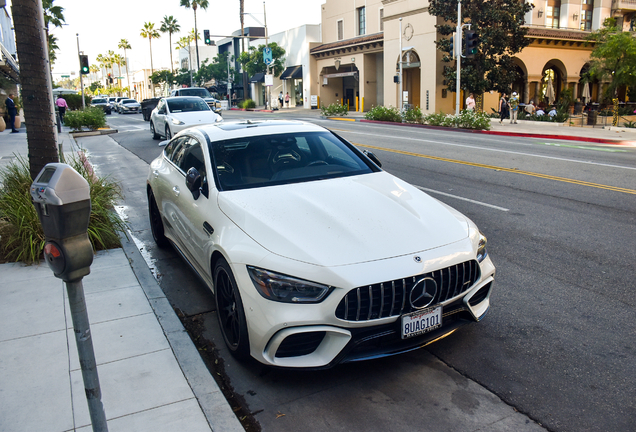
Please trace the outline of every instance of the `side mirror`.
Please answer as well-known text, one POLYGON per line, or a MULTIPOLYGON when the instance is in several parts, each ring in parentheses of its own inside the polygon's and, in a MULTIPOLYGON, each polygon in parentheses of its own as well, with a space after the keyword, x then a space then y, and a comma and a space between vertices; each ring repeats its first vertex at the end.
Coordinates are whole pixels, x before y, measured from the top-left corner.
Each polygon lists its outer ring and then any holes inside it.
POLYGON ((365 149, 362 149, 363 154, 364 154, 374 163, 379 167, 381 168, 382 166, 382 164, 378 158, 375 154, 365 149))
POLYGON ((196 168, 192 167, 187 172, 185 180, 187 188, 191 191, 194 199, 197 200, 201 194, 202 178, 200 174, 196 168))

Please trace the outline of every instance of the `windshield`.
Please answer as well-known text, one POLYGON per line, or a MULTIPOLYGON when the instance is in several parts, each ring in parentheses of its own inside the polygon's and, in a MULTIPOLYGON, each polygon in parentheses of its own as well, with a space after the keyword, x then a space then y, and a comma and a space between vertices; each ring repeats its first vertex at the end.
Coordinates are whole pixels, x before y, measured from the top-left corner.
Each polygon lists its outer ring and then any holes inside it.
POLYGON ((126 99, 122 101, 122 104, 124 104, 139 103, 136 100, 132 99, 126 99))
POLYGON ((370 173, 379 169, 372 164, 367 162, 361 158, 358 151, 329 132, 298 132, 289 134, 262 135, 237 139, 213 142, 209 145, 216 164, 217 180, 221 190, 233 190, 348 176, 370 173))
POLYGON ((93 104, 100 103, 106 103, 106 100, 105 99, 97 98, 95 99, 93 99, 92 102, 93 104))
POLYGON ((167 100, 168 107, 171 113, 187 112, 196 111, 210 111, 209 106, 202 99, 190 98, 183 98, 185 99, 167 100))
POLYGON ((211 96, 207 89, 199 88, 188 88, 184 89, 181 89, 179 93, 182 96, 192 96, 207 97, 211 97, 211 96))

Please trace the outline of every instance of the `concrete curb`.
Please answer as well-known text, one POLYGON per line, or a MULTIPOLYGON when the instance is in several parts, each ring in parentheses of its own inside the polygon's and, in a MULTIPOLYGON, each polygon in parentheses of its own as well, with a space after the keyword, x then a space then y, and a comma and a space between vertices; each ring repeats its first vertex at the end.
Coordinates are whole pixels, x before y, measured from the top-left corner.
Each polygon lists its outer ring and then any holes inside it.
POLYGON ((121 234, 120 238, 123 250, 136 277, 147 298, 152 309, 168 341, 180 367, 202 410, 209 424, 213 431, 234 432, 241 432, 245 430, 235 415, 219 387, 204 363, 198 351, 148 267, 137 246, 125 234, 121 234))
POLYGON ((99 130, 82 132, 69 132, 69 136, 70 135, 74 137, 84 137, 89 136, 106 135, 111 134, 118 133, 118 129, 103 129, 99 130))

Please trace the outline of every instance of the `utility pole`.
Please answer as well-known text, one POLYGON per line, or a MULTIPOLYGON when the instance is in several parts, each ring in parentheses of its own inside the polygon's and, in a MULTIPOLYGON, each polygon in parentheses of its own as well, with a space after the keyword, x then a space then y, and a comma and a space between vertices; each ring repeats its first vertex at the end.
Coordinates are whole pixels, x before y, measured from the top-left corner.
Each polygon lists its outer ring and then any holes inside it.
POLYGON ((458 1, 457 12, 458 16, 457 19, 456 36, 457 40, 454 46, 456 49, 456 56, 457 60, 456 67, 456 111, 454 115, 459 116, 460 106, 460 100, 461 68, 462 46, 462 40, 461 7, 461 1, 462 0, 458 1))
MULTIPOLYGON (((264 10, 264 26, 265 30, 266 48, 269 48, 268 39, 268 32, 266 20, 266 16, 265 1, 263 2, 264 10)), ((271 109, 271 86, 267 86, 268 90, 268 99, 267 104, 269 109, 271 109)), ((271 74, 270 73, 270 66, 271 65, 267 64, 267 75, 271 74)))
POLYGON ((81 54, 79 42, 79 35, 80 34, 76 33, 77 40, 78 58, 78 62, 80 66, 79 74, 80 76, 81 94, 82 104, 82 108, 85 109, 84 90, 83 79, 83 75, 81 69, 81 63, 80 56, 81 54))
POLYGON ((402 16, 399 19, 399 33, 400 31, 399 38, 399 75, 398 79, 399 81, 398 104, 400 115, 403 110, 403 95, 402 97, 403 89, 403 75, 402 52, 402 16))

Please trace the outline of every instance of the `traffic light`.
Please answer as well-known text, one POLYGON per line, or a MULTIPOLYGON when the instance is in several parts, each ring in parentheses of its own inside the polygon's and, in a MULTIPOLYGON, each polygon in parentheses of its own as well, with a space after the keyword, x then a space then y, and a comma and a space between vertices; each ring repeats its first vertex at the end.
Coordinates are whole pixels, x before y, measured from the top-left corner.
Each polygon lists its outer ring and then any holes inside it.
POLYGON ((450 52, 451 58, 454 58, 455 56, 454 39, 455 41, 455 33, 452 33, 450 39, 450 52))
POLYGON ((479 41, 478 36, 476 32, 471 30, 467 30, 466 34, 465 57, 469 59, 474 58, 478 51, 477 46, 478 48, 479 41))
POLYGON ((206 45, 211 45, 211 41, 210 34, 209 30, 204 30, 204 41, 206 45))
POLYGON ((86 55, 80 55, 80 73, 84 75, 89 74, 89 63, 88 56, 86 55))

